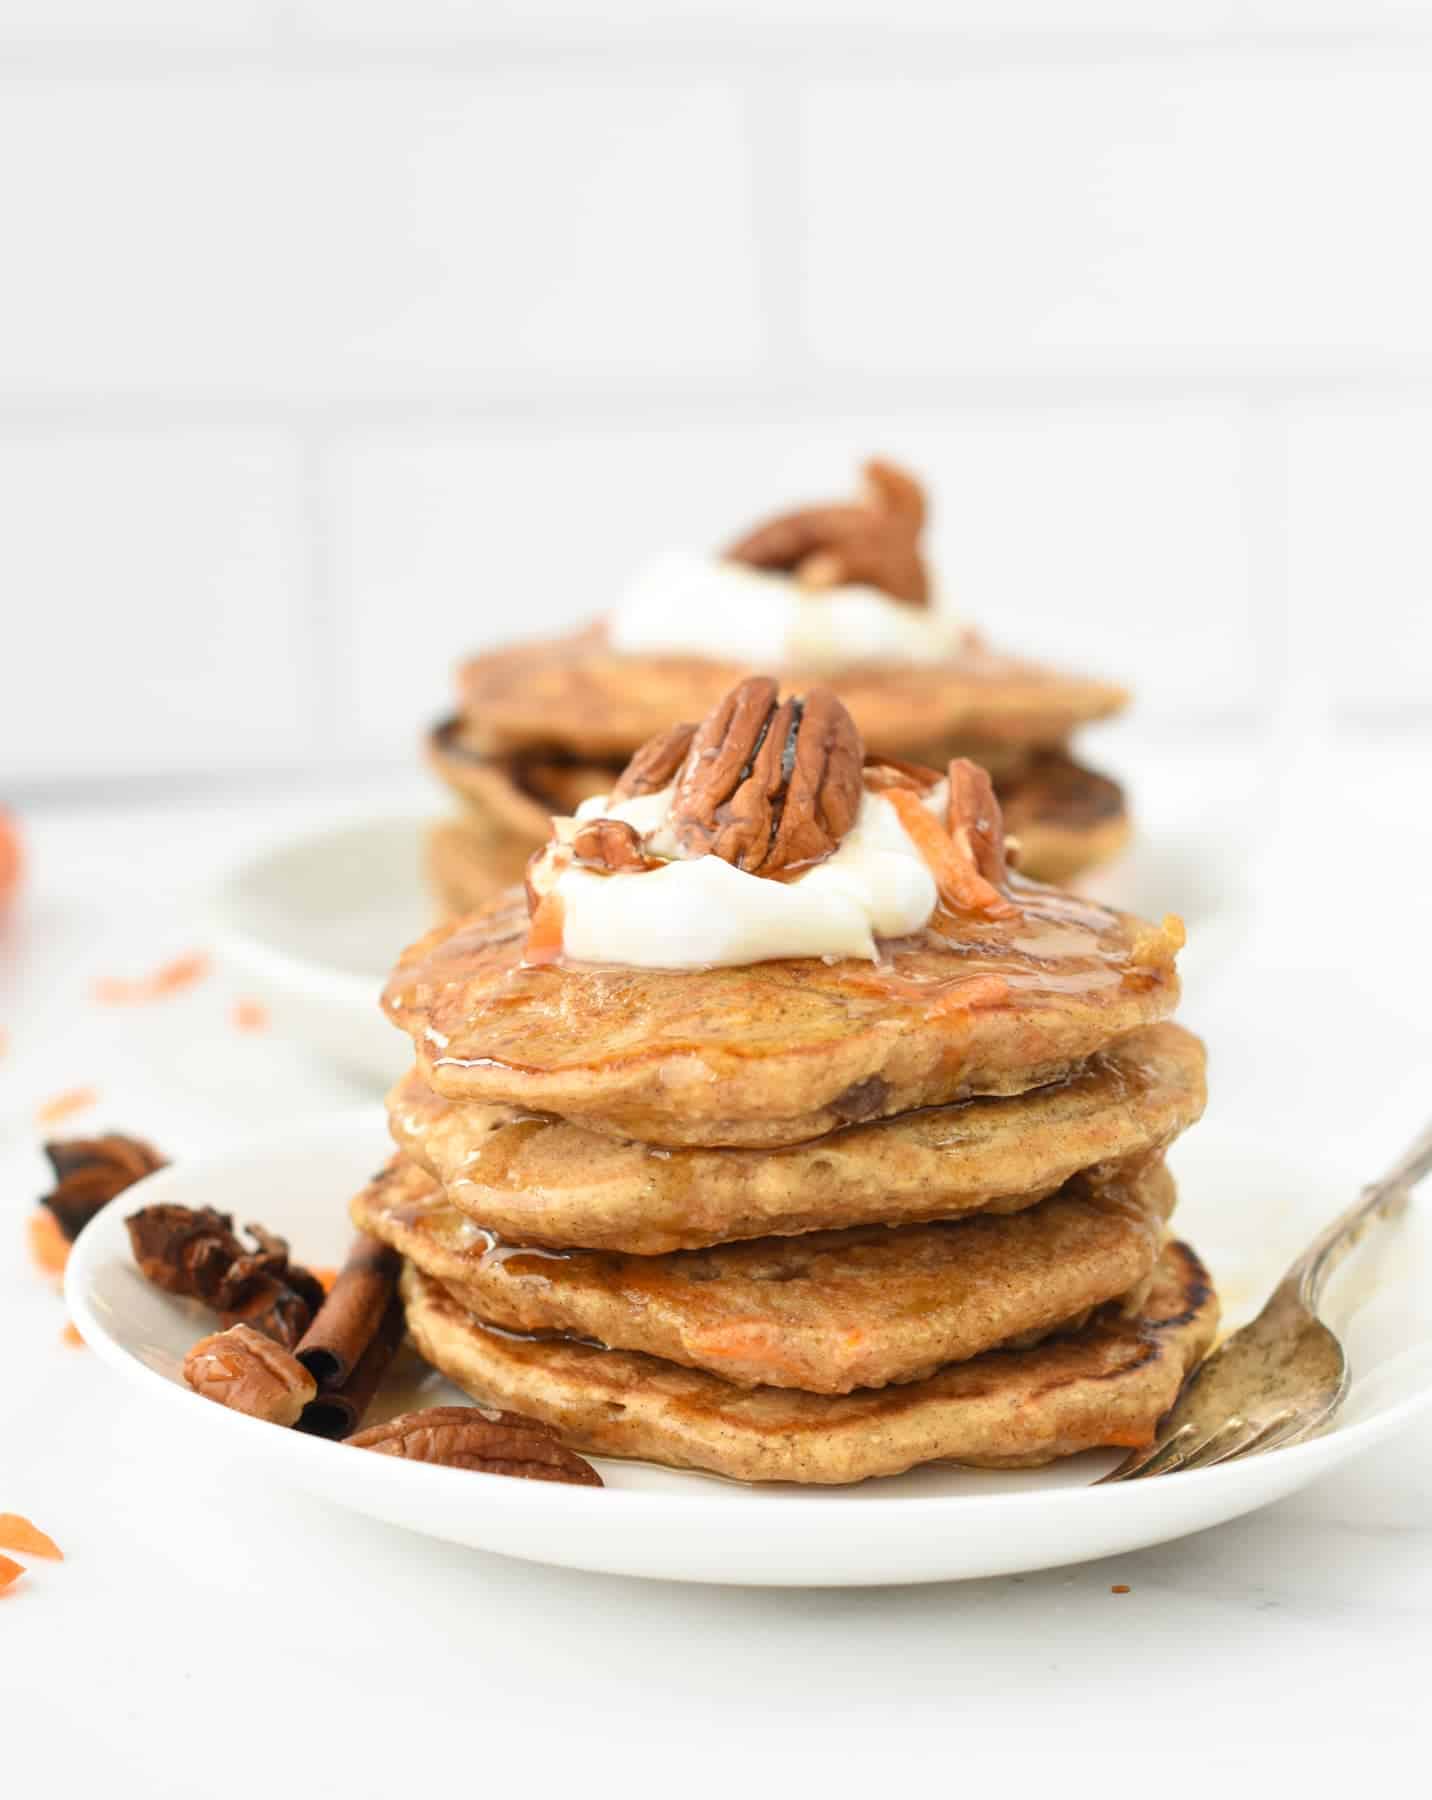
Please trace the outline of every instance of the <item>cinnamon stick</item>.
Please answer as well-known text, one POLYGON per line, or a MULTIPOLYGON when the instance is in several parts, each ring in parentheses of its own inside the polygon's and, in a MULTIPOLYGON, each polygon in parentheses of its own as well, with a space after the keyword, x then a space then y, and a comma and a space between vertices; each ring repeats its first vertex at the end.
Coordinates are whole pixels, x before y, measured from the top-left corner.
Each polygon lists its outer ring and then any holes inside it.
POLYGON ((377 1333, 395 1292, 401 1260, 397 1253, 369 1234, 359 1233, 332 1288, 294 1351, 296 1357, 312 1376, 323 1394, 345 1386, 377 1333))
POLYGON ((297 1423, 298 1431, 336 1441, 345 1439, 361 1428, 364 1417, 405 1335, 405 1313, 400 1297, 394 1292, 376 1333, 343 1385, 321 1393, 306 1405, 297 1423))

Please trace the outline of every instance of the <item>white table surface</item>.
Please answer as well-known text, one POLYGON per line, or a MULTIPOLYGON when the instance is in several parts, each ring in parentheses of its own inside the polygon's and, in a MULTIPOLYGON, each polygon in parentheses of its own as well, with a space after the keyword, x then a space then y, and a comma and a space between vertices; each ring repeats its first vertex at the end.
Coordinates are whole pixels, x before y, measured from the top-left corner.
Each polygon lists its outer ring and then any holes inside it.
MULTIPOLYGON (((425 798, 415 783, 28 810, 29 885, 0 940, 0 1211, 0 1509, 26 1513, 63 1543, 65 1565, 38 1564, 0 1603, 0 1794, 174 1797, 556 1792, 860 1791, 919 1775, 943 1788, 978 1773, 1009 1793, 1089 1782, 1190 1793, 1231 1774, 1236 1795, 1301 1776, 1309 1793, 1392 1771, 1423 1743, 1432 1692, 1432 1425, 1424 1425, 1284 1504, 1202 1536, 1107 1562, 1022 1577, 920 1589, 794 1592, 684 1588, 555 1571, 445 1547, 261 1486, 243 1467, 187 1460, 168 1418, 62 1340, 63 1304, 27 1260, 22 1223, 45 1182, 34 1109, 57 1091, 92 1084, 100 1101, 54 1134, 111 1126, 146 1136, 176 1159, 369 1096, 361 1085, 269 1035, 237 1033, 228 1014, 241 994, 221 972, 163 1003, 129 1010, 94 1003, 96 976, 139 974, 202 943, 202 894, 217 872, 284 829, 425 798)), ((1214 1099, 1205 1129, 1254 1127, 1371 1174, 1418 1126, 1432 1099, 1426 942, 1432 850, 1425 739, 1297 756, 1296 779, 1250 780, 1246 753, 1230 745, 1144 752, 1136 785, 1141 815, 1169 832, 1220 828, 1229 877, 1249 880, 1254 900, 1230 950, 1187 997, 1184 1015, 1209 1038, 1214 1099), (1268 828, 1221 824, 1256 792, 1278 818, 1268 828)))

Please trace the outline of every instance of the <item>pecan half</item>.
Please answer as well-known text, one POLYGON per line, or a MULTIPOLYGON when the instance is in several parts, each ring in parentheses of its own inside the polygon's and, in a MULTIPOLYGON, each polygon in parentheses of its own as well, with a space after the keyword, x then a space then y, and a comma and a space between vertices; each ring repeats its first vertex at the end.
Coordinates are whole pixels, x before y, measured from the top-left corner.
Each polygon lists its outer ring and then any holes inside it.
POLYGON ((311 1374, 283 1347, 247 1325, 240 1324, 198 1340, 185 1357, 182 1371, 187 1384, 203 1397, 253 1417, 284 1426, 295 1425, 305 1405, 314 1399, 317 1389, 311 1374))
POLYGON ((100 1137, 48 1141, 43 1148, 55 1175, 56 1187, 39 1202, 53 1214, 67 1240, 72 1242, 82 1228, 108 1201, 150 1173, 165 1166, 165 1159, 144 1141, 113 1133, 100 1137))
POLYGON ((544 1423, 517 1414, 470 1406, 439 1406, 404 1414, 383 1424, 369 1428, 347 1439, 347 1444, 384 1454, 449 1467, 586 1486, 603 1486, 600 1475, 584 1459, 563 1447, 556 1433, 544 1423))
POLYGON ((1008 879, 1002 812, 989 775, 983 767, 965 758, 951 760, 948 770, 948 827, 952 838, 963 845, 978 874, 996 888, 1003 888, 1008 879))
POLYGON ((684 850, 693 855, 713 854, 747 872, 768 875, 817 862, 832 853, 856 819, 862 793, 863 742, 849 712, 830 690, 822 688, 779 702, 777 684, 769 678, 751 677, 736 686, 698 728, 675 788, 668 823, 684 850))
POLYGON ((874 458, 864 466, 865 493, 854 503, 803 508, 760 525, 727 549, 726 556, 754 567, 791 573, 803 587, 819 590, 852 583, 876 587, 896 598, 922 607, 929 602, 929 580, 918 542, 926 514, 923 490, 913 477, 893 464, 874 458))
POLYGON ((649 740, 633 756, 611 791, 610 799, 623 800, 661 791, 672 782, 686 757, 698 727, 694 724, 684 722, 649 740))
POLYGON ((589 821, 581 826, 570 842, 576 862, 612 872, 642 872, 659 865, 657 859, 648 857, 642 847, 642 840, 633 827, 624 821, 604 817, 589 821))

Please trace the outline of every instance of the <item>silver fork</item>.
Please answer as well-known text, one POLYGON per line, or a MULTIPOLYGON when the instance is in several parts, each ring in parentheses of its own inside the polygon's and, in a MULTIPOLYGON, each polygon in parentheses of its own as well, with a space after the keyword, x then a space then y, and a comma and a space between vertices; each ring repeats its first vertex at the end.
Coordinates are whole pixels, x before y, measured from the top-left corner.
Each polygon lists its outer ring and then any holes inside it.
POLYGON ((1132 1452, 1103 1482, 1142 1478, 1202 1467, 1302 1441, 1328 1425, 1346 1396, 1350 1379, 1346 1355, 1337 1337, 1316 1315, 1327 1280, 1374 1222, 1396 1218, 1406 1210, 1413 1186, 1432 1168, 1432 1128, 1429 1124, 1386 1176, 1364 1189, 1357 1202, 1327 1226, 1291 1266, 1258 1316, 1219 1346, 1192 1375, 1149 1448, 1132 1452))

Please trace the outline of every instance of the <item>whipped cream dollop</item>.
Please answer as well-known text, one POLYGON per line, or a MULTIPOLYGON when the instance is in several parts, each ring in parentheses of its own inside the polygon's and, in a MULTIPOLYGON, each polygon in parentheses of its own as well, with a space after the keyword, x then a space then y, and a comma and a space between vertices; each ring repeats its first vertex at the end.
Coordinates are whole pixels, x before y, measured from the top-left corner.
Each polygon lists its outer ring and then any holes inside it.
MULTIPOLYGON (((558 842, 569 840, 581 822, 600 817, 624 820, 642 837, 651 853, 676 858, 646 872, 605 874, 574 865, 563 868, 552 885, 561 905, 563 954, 575 960, 675 969, 739 965, 780 958, 875 958, 877 939, 906 936, 923 928, 935 912, 937 883, 887 798, 865 792, 854 824, 831 856, 792 878, 778 879, 746 873, 714 854, 682 859, 667 826, 671 788, 610 806, 602 796, 585 802, 574 819, 556 821, 558 842)), ((924 801, 937 814, 946 806, 947 785, 941 782, 924 801)))
POLYGON ((851 585, 816 591, 803 589, 791 576, 752 568, 736 562, 682 552, 657 557, 638 574, 609 616, 608 637, 614 649, 626 654, 690 654, 770 668, 792 667, 826 672, 865 663, 929 664, 946 660, 958 651, 966 634, 960 621, 946 613, 902 603, 871 587, 851 585))

